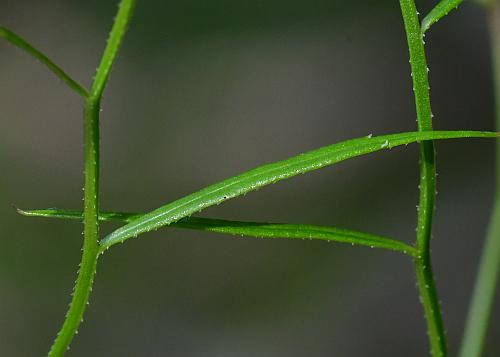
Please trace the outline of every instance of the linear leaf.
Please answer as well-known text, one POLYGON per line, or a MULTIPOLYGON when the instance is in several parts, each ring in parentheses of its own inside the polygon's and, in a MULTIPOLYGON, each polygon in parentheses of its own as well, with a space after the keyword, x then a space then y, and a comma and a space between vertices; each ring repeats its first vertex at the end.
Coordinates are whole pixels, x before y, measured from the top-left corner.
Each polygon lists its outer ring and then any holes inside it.
POLYGON ((101 252, 113 245, 146 232, 154 230, 177 221, 211 206, 279 181, 285 179, 330 165, 358 156, 385 149, 408 144, 422 140, 446 139, 472 137, 497 137, 499 133, 470 131, 428 131, 424 132, 410 132, 374 137, 370 136, 346 141, 324 147, 281 161, 261 166, 207 187, 161 207, 134 220, 116 230, 101 240, 100 245, 101 252))
MULTIPOLYGON (((205 218, 185 217, 179 221, 171 223, 168 227, 191 229, 232 235, 247 236, 259 238, 292 239, 313 239, 367 246, 374 248, 382 248, 401 252, 416 257, 416 249, 408 244, 388 238, 367 233, 331 227, 295 224, 266 223, 233 221, 205 218)), ((83 220, 83 211, 59 210, 55 209, 37 210, 23 210, 17 209, 18 213, 26 216, 65 219, 83 220)), ((142 216, 142 214, 117 212, 99 212, 99 221, 115 221, 130 222, 142 216)))
POLYGON ((25 40, 13 32, 8 29, 4 27, 0 26, 0 38, 3 38, 10 43, 23 50, 45 65, 58 77, 72 89, 80 95, 85 98, 88 96, 87 90, 81 85, 73 79, 63 70, 45 55, 31 45, 25 40))
POLYGON ((453 9, 458 7, 463 0, 441 0, 425 17, 422 21, 421 30, 423 35, 432 25, 436 23, 442 18, 448 14, 453 9))

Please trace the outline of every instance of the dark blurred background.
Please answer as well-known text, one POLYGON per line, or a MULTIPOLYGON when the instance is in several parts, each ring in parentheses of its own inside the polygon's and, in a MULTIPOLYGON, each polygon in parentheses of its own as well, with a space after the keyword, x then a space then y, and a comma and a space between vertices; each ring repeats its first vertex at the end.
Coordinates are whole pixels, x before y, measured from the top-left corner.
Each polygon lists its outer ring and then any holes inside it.
MULTIPOLYGON (((279 0, 257 1, 213 0, 139 0, 135 15, 104 97, 102 119, 102 209, 144 212, 227 177, 259 165, 352 137, 416 130, 415 113, 405 37, 397 1, 279 0)), ((237 238, 206 233, 164 229, 116 247, 102 257, 86 318, 71 348, 71 356, 426 356, 429 349, 410 259, 396 253, 315 241, 280 241, 237 238)), ((81 253, 81 223, 24 218, 15 213, 10 204, 26 208, 58 207, 79 209, 82 205, 82 100, 36 61, 2 41, 0 51, 0 356, 44 356, 65 315, 81 253)), ((203 217, 332 225, 377 233, 413 242, 416 221, 418 148, 414 145, 359 158, 269 187, 202 212, 203 217)), ((493 197, 493 141, 483 140, 437 142, 439 186, 433 245, 434 264, 452 356, 457 351, 493 197)), ((492 88, 487 30, 482 10, 469 2, 431 29, 427 37, 435 129, 493 129, 492 88)), ((18 32, 88 87, 96 69, 116 8, 117 0, 63 1, 1 0, 0 23, 18 32)), ((485 356, 498 356, 500 350, 494 339, 500 332, 500 305, 496 307, 485 356)), ((423 14, 437 1, 418 1, 423 14)), ((114 227, 104 224, 103 235, 114 227)))

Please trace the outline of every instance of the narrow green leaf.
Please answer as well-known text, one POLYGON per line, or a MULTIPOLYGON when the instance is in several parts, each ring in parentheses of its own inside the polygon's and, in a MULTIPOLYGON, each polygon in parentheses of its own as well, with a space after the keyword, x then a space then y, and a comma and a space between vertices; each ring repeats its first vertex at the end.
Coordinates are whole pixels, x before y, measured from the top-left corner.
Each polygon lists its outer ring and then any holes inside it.
MULTIPOLYGON (((261 238, 290 239, 313 239, 329 241, 387 249, 401 252, 411 256, 416 256, 416 249, 408 244, 388 238, 367 233, 331 227, 295 224, 267 223, 233 221, 203 218, 187 217, 172 223, 168 227, 191 229, 233 235, 261 238)), ((83 212, 77 211, 51 209, 41 210, 23 210, 17 209, 18 213, 26 216, 65 219, 83 220, 83 212)), ((141 217, 143 214, 116 212, 99 212, 99 221, 115 221, 130 222, 141 217)))
POLYGON ((427 132, 411 132, 374 137, 370 136, 346 141, 315 150, 281 161, 262 166, 215 184, 163 206, 134 220, 113 232, 100 241, 101 252, 113 245, 140 234, 168 225, 211 206, 279 181, 285 179, 330 165, 350 158, 393 147, 408 144, 422 140, 446 139, 472 137, 497 137, 499 133, 470 131, 431 131, 427 132))
MULTIPOLYGON (((38 210, 24 210, 17 207, 14 207, 19 214, 24 216, 31 217, 53 218, 58 219, 63 219, 78 220, 83 221, 84 216, 82 211, 72 210, 62 210, 53 208, 38 210)), ((127 223, 141 216, 141 214, 128 213, 120 212, 98 212, 98 221, 119 221, 127 223)))
POLYGON ((33 57, 38 60, 43 64, 72 89, 81 96, 85 98, 88 96, 87 90, 73 79, 64 71, 52 61, 48 57, 28 43, 28 42, 13 32, 8 29, 4 27, 0 26, 0 38, 4 39, 10 43, 23 50, 33 57))
POLYGON ((432 25, 436 23, 442 18, 448 14, 453 9, 458 7, 463 0, 441 0, 425 17, 422 21, 421 30, 423 35, 432 25))

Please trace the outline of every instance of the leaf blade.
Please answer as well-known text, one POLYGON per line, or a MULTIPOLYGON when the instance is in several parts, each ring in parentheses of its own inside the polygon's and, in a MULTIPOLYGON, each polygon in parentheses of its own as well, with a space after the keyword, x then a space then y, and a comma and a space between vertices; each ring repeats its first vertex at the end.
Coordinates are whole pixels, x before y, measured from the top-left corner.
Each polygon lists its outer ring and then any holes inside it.
POLYGON ((463 0, 442 0, 426 15, 422 21, 421 31, 423 35, 432 25, 436 23, 442 18, 455 8, 457 8, 463 0))
POLYGON ((135 236, 170 224, 200 211, 205 208, 279 181, 288 178, 346 160, 350 158, 393 147, 408 144, 422 140, 429 140, 480 137, 497 137, 499 133, 466 131, 427 131, 423 132, 412 132, 354 139, 342 142, 307 152, 285 160, 261 166, 207 187, 152 211, 119 228, 101 240, 100 247, 101 253, 113 245, 135 236))
MULTIPOLYGON (((187 217, 169 225, 169 227, 188 229, 232 235, 276 239, 305 239, 318 240, 386 249, 403 253, 415 257, 417 253, 415 248, 400 241, 378 235, 333 227, 312 225, 252 222, 233 221, 194 217, 187 217)), ((83 220, 83 215, 82 211, 59 210, 55 209, 37 210, 25 210, 17 209, 18 213, 25 216, 64 219, 83 220)), ((140 217, 140 213, 108 212, 99 212, 99 221, 115 221, 130 222, 140 217)))

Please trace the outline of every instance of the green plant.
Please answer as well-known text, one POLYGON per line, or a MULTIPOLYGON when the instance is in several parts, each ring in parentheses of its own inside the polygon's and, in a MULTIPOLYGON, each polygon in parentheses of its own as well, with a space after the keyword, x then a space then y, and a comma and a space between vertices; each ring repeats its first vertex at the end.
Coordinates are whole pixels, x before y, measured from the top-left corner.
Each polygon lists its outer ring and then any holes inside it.
MULTIPOLYGON (((412 132, 354 139, 317 149, 286 160, 262 166, 208 187, 145 214, 99 212, 99 119, 101 98, 135 4, 135 0, 122 0, 109 40, 91 88, 88 92, 44 55, 12 32, 0 27, 0 37, 25 50, 43 63, 84 99, 85 186, 84 211, 48 210, 18 210, 21 215, 83 220, 84 226, 83 256, 70 307, 63 325, 49 353, 50 356, 61 356, 67 350, 81 322, 90 293, 99 256, 115 244, 149 231, 168 226, 266 238, 311 238, 376 247, 402 252, 413 259, 421 298, 427 323, 432 356, 443 356, 447 355, 443 322, 431 266, 430 241, 434 208, 436 179, 434 140, 471 137, 484 138, 496 138, 498 133, 465 131, 433 131, 427 67, 423 38, 426 31, 462 1, 442 1, 420 22, 414 0, 400 0, 401 7, 408 43, 417 114, 418 132, 412 132), (214 219, 189 218, 194 214, 208 207, 258 189, 269 184, 362 155, 416 142, 420 143, 420 193, 416 244, 412 246, 396 240, 371 234, 329 227, 302 225, 223 221, 214 219), (112 219, 124 221, 125 225, 99 240, 99 221, 112 219)), ((488 281, 478 285, 477 300, 487 295, 492 299, 492 289, 496 284, 497 258, 486 258, 488 265, 481 281, 488 281), (485 288, 489 290, 489 294, 484 293, 485 288)), ((472 331, 478 325, 485 326, 489 313, 489 307, 481 313, 472 313, 472 331)), ((481 342, 485 335, 483 330, 475 339, 476 353, 464 352, 466 357, 479 354, 481 342)), ((493 27, 497 26, 498 16, 492 15, 493 27)), ((496 10, 496 4, 490 6, 494 15, 496 10)), ((493 229, 492 237, 498 236, 493 229)), ((493 237, 490 241, 497 242, 493 237)))

